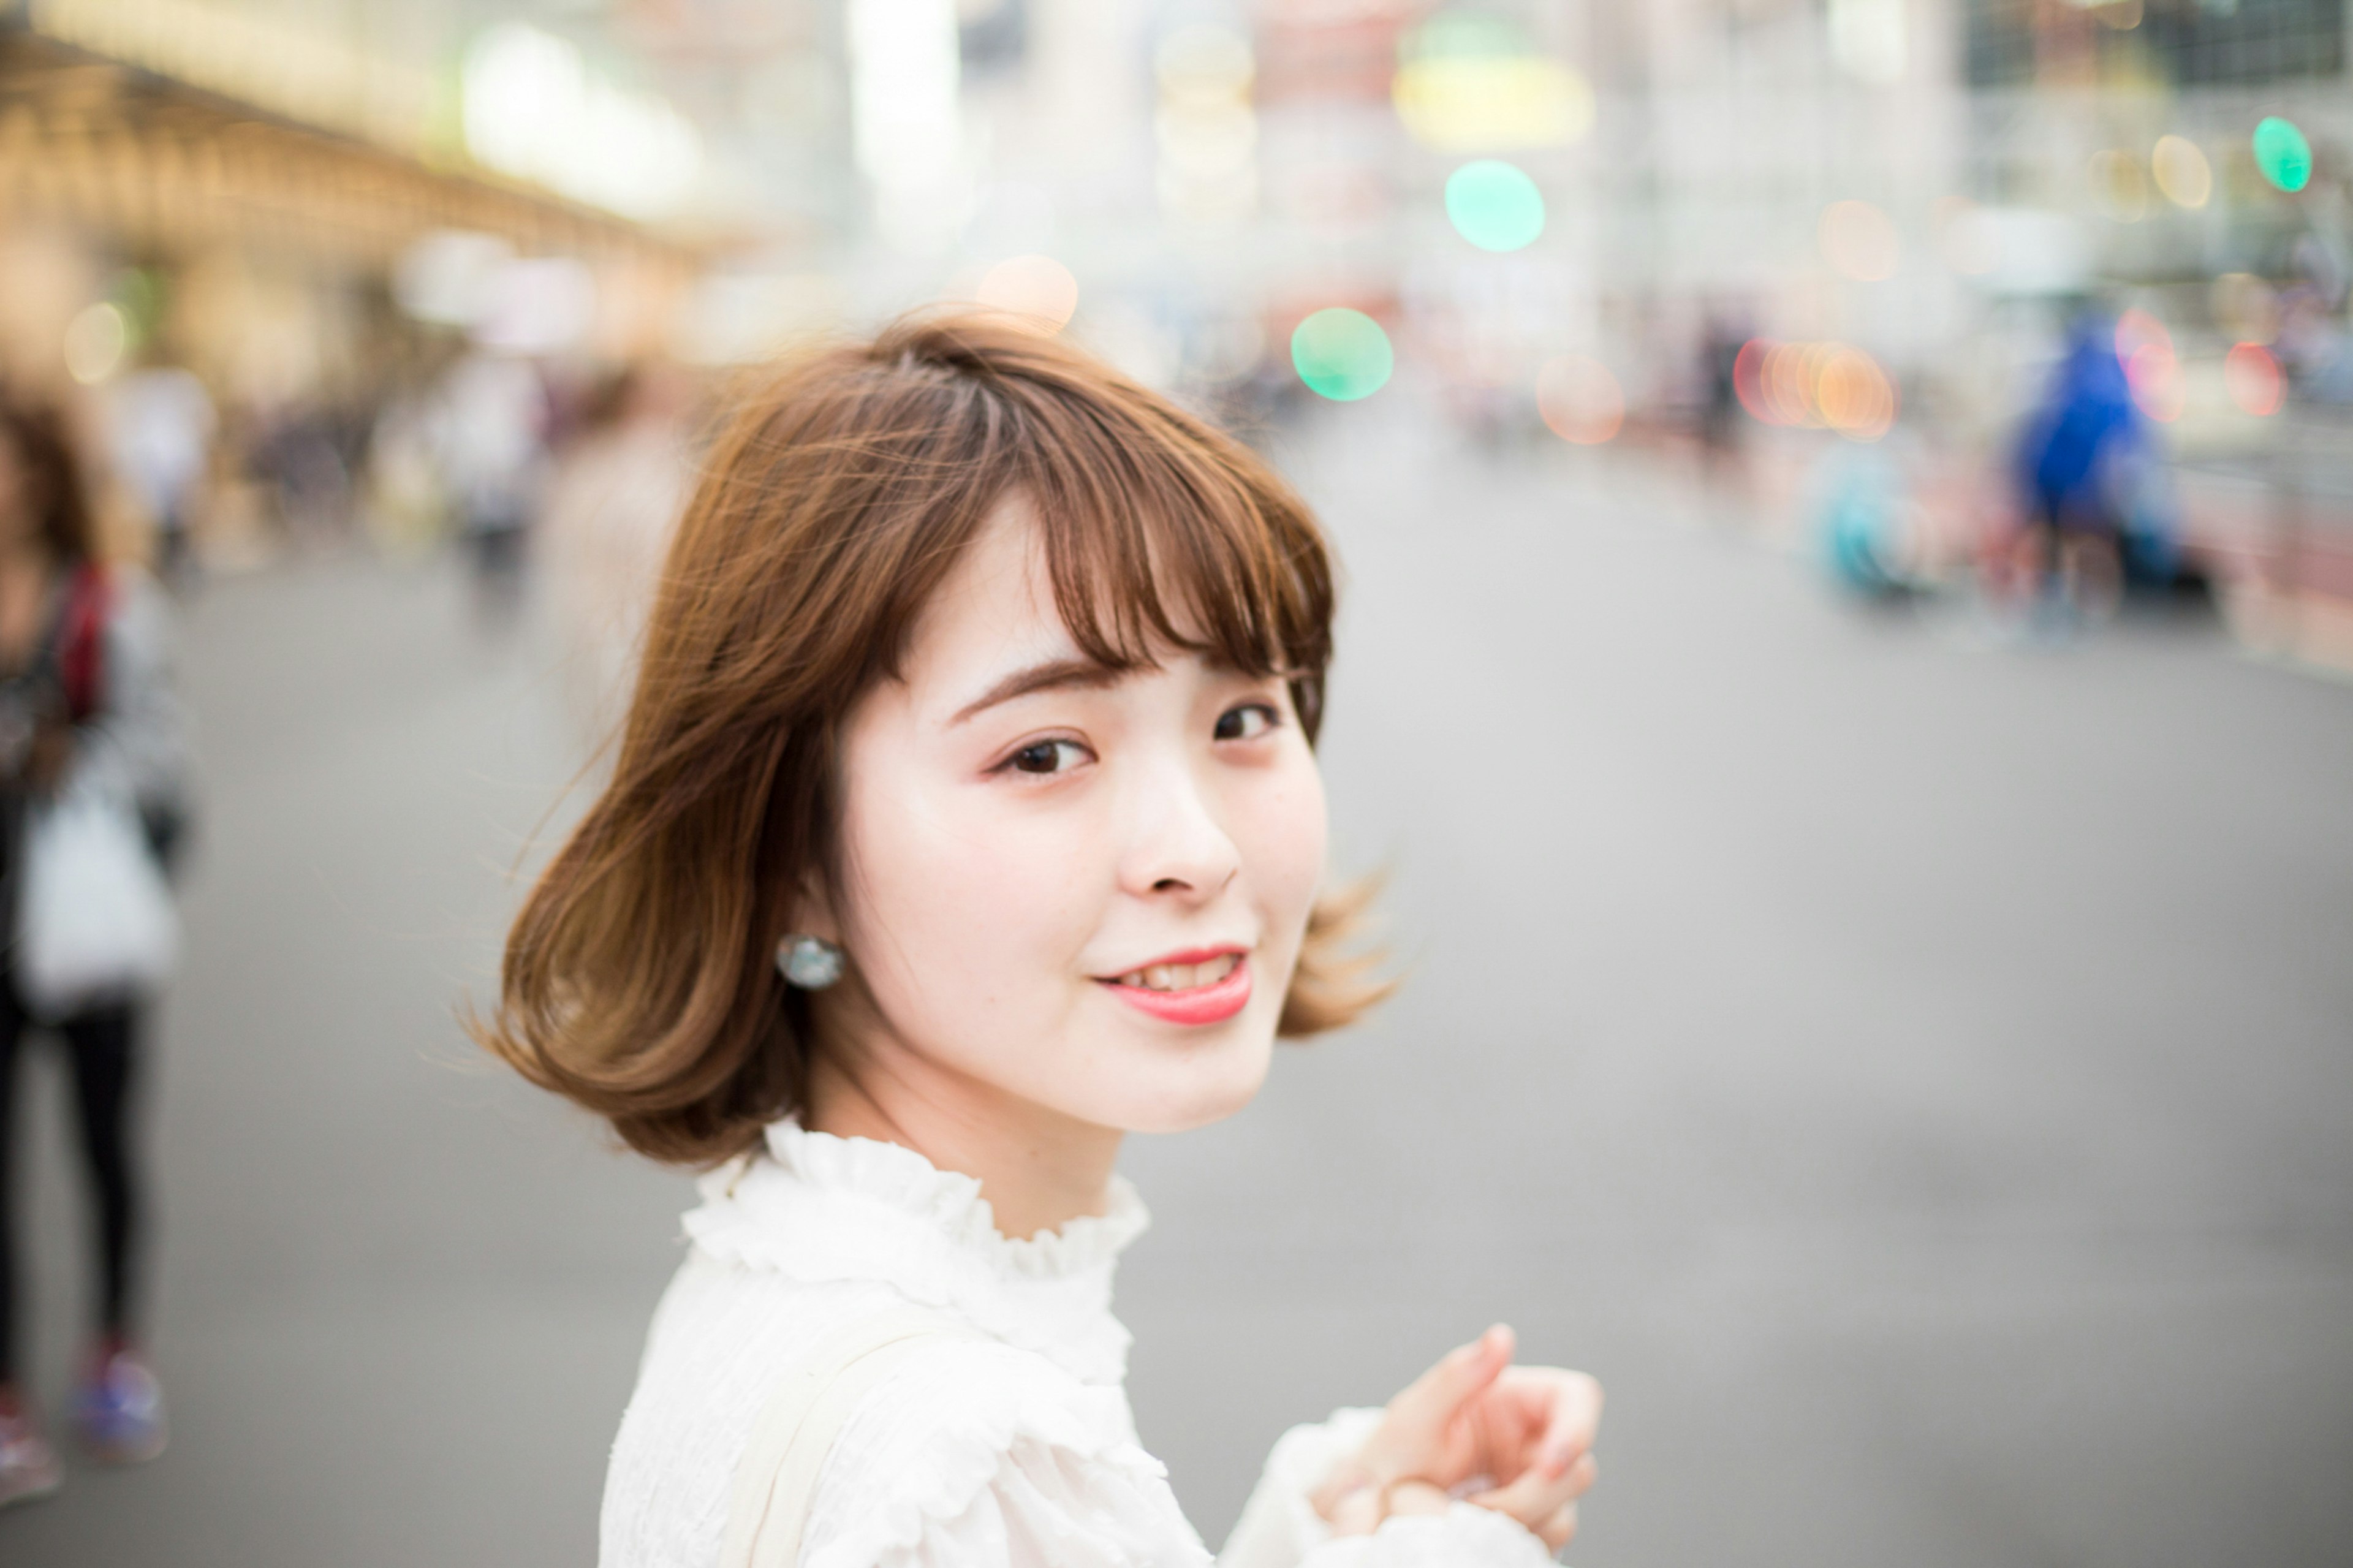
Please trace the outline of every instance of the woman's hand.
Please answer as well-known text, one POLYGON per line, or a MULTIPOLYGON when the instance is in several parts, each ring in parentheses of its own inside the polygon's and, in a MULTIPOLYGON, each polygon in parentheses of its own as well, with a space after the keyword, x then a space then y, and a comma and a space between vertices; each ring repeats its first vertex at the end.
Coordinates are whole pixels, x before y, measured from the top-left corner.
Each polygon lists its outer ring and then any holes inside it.
POLYGON ((1514 1335, 1500 1324, 1445 1357, 1391 1401, 1379 1426, 1357 1455, 1334 1470, 1310 1500, 1338 1534, 1367 1533, 1389 1514, 1442 1511, 1453 1489, 1473 1481, 1484 1484, 1466 1500, 1516 1519, 1556 1551, 1575 1533, 1577 1500, 1591 1486, 1598 1469, 1591 1449, 1603 1403, 1599 1385, 1585 1373, 1554 1368, 1511 1366, 1514 1335))

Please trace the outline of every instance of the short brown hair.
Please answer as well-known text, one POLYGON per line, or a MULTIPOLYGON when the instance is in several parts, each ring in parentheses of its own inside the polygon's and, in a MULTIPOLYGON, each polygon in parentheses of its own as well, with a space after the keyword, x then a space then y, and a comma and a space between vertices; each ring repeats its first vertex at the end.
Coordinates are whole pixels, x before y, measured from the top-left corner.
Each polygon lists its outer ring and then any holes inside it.
MULTIPOLYGON (((915 618, 1001 500, 1018 491, 1032 505, 1059 609, 1083 652, 1115 670, 1148 666, 1160 647, 1186 647, 1254 674, 1285 677, 1311 742, 1321 720, 1334 606, 1333 565, 1318 527, 1294 492, 1244 446, 1075 350, 984 317, 904 319, 869 342, 815 352, 783 365, 744 399, 718 437, 666 561, 610 782, 537 881, 509 934, 499 1006, 476 1037, 533 1081, 606 1116, 629 1145, 662 1161, 709 1163, 754 1144, 764 1124, 801 1108, 813 1038, 807 997, 785 985, 772 961, 797 888, 835 884, 836 741, 847 713, 870 685, 896 674, 915 618)), ((1346 1024, 1388 989, 1339 948, 1361 896, 1344 893, 1318 903, 1278 1027, 1294 1037, 1346 1024)))

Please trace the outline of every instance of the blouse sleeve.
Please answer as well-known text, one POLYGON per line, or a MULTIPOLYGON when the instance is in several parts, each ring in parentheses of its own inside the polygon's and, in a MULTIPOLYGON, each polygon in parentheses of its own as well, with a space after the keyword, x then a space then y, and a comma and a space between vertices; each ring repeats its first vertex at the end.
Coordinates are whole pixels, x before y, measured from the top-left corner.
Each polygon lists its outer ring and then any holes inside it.
POLYGON ((1294 1427, 1275 1444, 1261 1477, 1218 1561, 1218 1568, 1551 1568, 1555 1558, 1539 1538, 1514 1521, 1491 1510, 1458 1501, 1443 1514, 1398 1517, 1386 1521, 1370 1535, 1335 1539, 1308 1497, 1338 1461, 1360 1448, 1383 1414, 1377 1409, 1343 1408, 1324 1423, 1294 1427))

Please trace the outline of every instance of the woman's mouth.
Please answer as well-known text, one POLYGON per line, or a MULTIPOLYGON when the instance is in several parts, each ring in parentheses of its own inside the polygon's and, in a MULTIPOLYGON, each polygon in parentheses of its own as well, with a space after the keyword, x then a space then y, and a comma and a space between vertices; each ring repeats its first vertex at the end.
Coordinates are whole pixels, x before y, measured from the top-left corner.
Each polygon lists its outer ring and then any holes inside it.
POLYGON ((1250 998, 1251 978, 1245 952, 1231 952, 1171 955, 1171 961, 1156 963, 1100 983, 1129 1005, 1163 1020, 1187 1025, 1202 1025, 1224 1021, 1241 1011, 1250 998))

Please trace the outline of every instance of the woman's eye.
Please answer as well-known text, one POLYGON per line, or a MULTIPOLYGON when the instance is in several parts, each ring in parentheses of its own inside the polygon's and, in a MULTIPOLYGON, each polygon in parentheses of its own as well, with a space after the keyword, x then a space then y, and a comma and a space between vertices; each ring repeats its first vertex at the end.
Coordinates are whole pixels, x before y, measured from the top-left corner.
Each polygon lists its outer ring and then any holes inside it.
POLYGON ((1065 740, 1056 740, 1037 742, 1020 749, 1008 759, 1009 765, 1017 771, 1036 774, 1050 774, 1063 772, 1085 758, 1085 749, 1077 742, 1065 740))
POLYGON ((1219 717, 1215 731, 1215 739, 1221 741, 1255 739, 1271 731, 1277 721, 1277 716, 1270 704, 1253 703, 1229 710, 1219 717))

